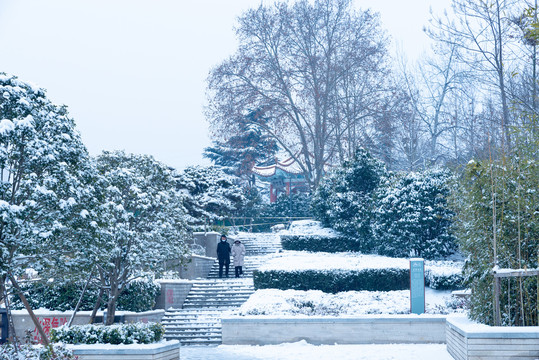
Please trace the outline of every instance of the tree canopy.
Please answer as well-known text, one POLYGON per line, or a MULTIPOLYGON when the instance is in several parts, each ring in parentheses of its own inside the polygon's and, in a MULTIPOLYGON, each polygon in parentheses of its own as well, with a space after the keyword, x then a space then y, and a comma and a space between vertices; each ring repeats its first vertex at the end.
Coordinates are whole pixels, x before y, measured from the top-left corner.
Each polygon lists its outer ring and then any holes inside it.
POLYGON ((300 161, 304 175, 311 186, 317 186, 323 174, 325 164, 342 161, 351 157, 359 145, 369 136, 364 125, 372 120, 372 114, 379 106, 384 89, 387 54, 387 39, 380 25, 378 16, 370 11, 354 10, 350 0, 301 0, 293 3, 280 2, 270 6, 262 5, 245 13, 239 18, 236 33, 240 43, 239 49, 229 58, 212 70, 209 77, 209 98, 208 115, 215 137, 230 136, 253 108, 257 109, 268 121, 260 126, 266 135, 271 136, 286 153, 300 161))

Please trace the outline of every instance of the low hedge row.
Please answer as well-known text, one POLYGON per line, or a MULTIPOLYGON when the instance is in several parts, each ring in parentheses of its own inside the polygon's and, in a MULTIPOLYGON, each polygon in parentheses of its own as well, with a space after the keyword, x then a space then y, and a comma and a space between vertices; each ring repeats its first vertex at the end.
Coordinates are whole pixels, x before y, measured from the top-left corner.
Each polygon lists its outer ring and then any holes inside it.
POLYGON ((295 235, 281 235, 281 242, 284 250, 308 251, 313 252, 330 252, 334 253, 337 252, 360 251, 360 243, 354 239, 344 236, 305 235, 295 235))
POLYGON ((438 274, 433 271, 429 271, 429 269, 425 269, 425 285, 435 290, 456 290, 464 288, 463 283, 463 278, 462 274, 438 274))
POLYGON ((158 323, 130 323, 128 324, 117 324, 108 326, 91 324, 85 325, 77 325, 69 327, 64 326, 50 329, 50 335, 51 341, 56 343, 77 344, 148 344, 160 341, 163 337, 165 331, 163 326, 158 323))
POLYGON ((335 293, 343 291, 363 290, 376 291, 405 290, 409 288, 409 273, 408 269, 389 268, 387 269, 368 269, 356 271, 342 270, 316 270, 294 271, 283 271, 279 270, 261 271, 255 270, 253 275, 255 289, 265 289, 270 288, 284 290, 290 289, 299 290, 320 290, 329 293, 335 293))
MULTIPOLYGON (((34 281, 32 282, 23 282, 21 286, 32 308, 43 308, 53 310, 66 311, 74 309, 81 295, 84 284, 83 282, 72 282, 68 281, 60 282, 54 282, 34 281)), ((130 283, 118 299, 117 306, 117 310, 139 312, 152 310, 155 304, 155 300, 160 292, 160 285, 149 280, 137 280, 130 283)), ((92 310, 96 301, 98 294, 98 284, 94 283, 88 288, 83 297, 80 310, 92 310)), ((18 296, 12 296, 12 306, 16 309, 21 309, 24 307, 18 296)), ((102 297, 101 307, 105 306, 108 300, 106 292, 102 297)))

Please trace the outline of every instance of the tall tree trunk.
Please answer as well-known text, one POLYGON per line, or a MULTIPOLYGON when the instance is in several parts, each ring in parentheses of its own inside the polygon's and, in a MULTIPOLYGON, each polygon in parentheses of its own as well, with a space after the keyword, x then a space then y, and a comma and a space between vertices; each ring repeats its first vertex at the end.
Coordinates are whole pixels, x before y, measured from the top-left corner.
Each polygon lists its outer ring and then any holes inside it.
POLYGON ((48 346, 50 343, 48 337, 45 333, 42 327, 34 313, 31 307, 19 286, 14 276, 10 272, 8 275, 11 282, 13 286, 17 292, 19 297, 24 305, 41 337, 43 345, 48 346))

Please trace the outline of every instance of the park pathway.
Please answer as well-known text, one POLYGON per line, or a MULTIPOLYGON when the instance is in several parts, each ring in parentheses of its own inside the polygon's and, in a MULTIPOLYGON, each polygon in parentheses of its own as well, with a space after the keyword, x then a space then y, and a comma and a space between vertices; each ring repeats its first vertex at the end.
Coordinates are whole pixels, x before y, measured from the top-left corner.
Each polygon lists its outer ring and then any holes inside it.
POLYGON ((267 233, 252 234, 242 233, 233 239, 240 239, 246 248, 244 275, 240 278, 234 278, 234 267, 230 266, 229 278, 218 278, 218 262, 216 261, 210 271, 207 279, 194 280, 193 285, 183 305, 182 309, 166 312, 162 322, 165 327, 165 339, 179 339, 182 345, 221 345, 221 317, 225 314, 233 313, 245 302, 254 291, 253 280, 253 270, 257 269, 265 260, 271 254, 278 252, 281 248, 279 235, 267 233))

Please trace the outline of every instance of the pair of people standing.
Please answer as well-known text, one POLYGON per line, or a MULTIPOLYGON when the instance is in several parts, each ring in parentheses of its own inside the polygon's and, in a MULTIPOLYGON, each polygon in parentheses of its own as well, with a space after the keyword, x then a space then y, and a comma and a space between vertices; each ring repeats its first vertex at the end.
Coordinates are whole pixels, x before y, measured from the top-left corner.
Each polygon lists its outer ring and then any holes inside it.
POLYGON ((227 236, 223 234, 217 247, 217 255, 219 263, 219 278, 222 278, 223 274, 223 266, 225 269, 225 276, 228 277, 230 260, 230 255, 232 255, 234 260, 235 272, 235 277, 237 278, 243 274, 242 266, 244 265, 245 247, 240 240, 235 240, 234 245, 231 247, 227 240, 227 236))

